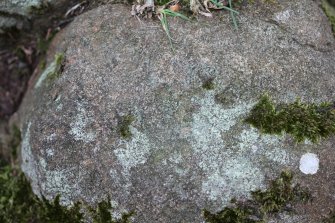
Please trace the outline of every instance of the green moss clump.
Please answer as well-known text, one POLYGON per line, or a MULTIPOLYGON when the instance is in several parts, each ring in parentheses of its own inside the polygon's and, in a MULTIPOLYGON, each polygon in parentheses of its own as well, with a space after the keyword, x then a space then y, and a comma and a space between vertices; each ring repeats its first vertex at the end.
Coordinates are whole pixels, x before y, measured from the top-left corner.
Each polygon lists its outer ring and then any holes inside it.
POLYGON ((54 64, 54 66, 52 70, 48 75, 48 81, 49 83, 52 82, 60 77, 62 71, 62 67, 64 60, 64 54, 60 53, 56 54, 53 62, 54 64))
POLYGON ((203 88, 207 90, 213 90, 215 88, 214 79, 212 78, 211 78, 207 79, 207 80, 203 82, 202 87, 203 88))
POLYGON ((213 214, 206 210, 204 210, 204 217, 207 223, 265 223, 268 216, 288 209, 289 205, 298 202, 307 202, 311 198, 310 194, 306 188, 302 188, 299 184, 292 186, 292 180, 293 176, 291 172, 283 171, 279 177, 271 182, 267 190, 263 191, 259 190, 251 192, 252 198, 243 202, 238 202, 234 201, 232 207, 225 207, 222 211, 213 214))
POLYGON ((120 121, 119 124, 119 131, 122 138, 128 139, 132 137, 132 135, 131 131, 129 127, 132 123, 133 122, 135 121, 135 117, 131 115, 125 115, 127 116, 122 116, 120 121))
POLYGON ((307 139, 311 140, 312 142, 316 142, 323 138, 329 137, 335 133, 335 115, 334 104, 330 103, 322 103, 318 105, 313 103, 309 104, 302 103, 299 99, 290 104, 283 104, 275 105, 268 95, 263 95, 258 103, 253 108, 250 115, 246 118, 246 122, 259 129, 263 133, 280 135, 285 132, 292 135, 296 141, 301 142, 307 139))
POLYGON ((80 211, 81 207, 79 202, 75 203, 71 208, 67 208, 63 206, 60 205, 60 197, 59 195, 53 200, 55 201, 49 201, 43 197, 42 196, 42 200, 37 201, 38 206, 40 207, 39 212, 39 221, 41 222, 56 223, 60 222, 65 223, 79 223, 83 222, 83 215, 80 211))
POLYGON ((270 213, 277 213, 284 209, 289 203, 293 203, 299 201, 305 202, 311 199, 310 193, 309 193, 306 188, 303 188, 298 184, 292 187, 292 181, 293 177, 292 173, 287 171, 283 171, 280 176, 280 177, 276 179, 271 182, 269 188, 265 191, 258 190, 251 192, 253 200, 258 204, 259 208, 263 215, 267 215, 270 213))
POLYGON ((322 0, 322 7, 330 22, 332 27, 332 30, 335 36, 335 7, 331 5, 330 4, 327 0, 322 0))
POLYGON ((112 209, 112 206, 109 198, 108 197, 107 201, 103 201, 98 204, 96 208, 97 209, 89 208, 93 221, 93 223, 129 223, 131 222, 130 219, 134 213, 135 212, 125 213, 123 214, 120 220, 113 220, 112 217, 111 213, 112 209))
POLYGON ((252 213, 251 211, 244 207, 225 207, 223 210, 217 213, 213 214, 206 210, 203 211, 203 215, 206 220, 206 222, 211 223, 262 223, 262 221, 260 220, 256 220, 249 218, 252 213))

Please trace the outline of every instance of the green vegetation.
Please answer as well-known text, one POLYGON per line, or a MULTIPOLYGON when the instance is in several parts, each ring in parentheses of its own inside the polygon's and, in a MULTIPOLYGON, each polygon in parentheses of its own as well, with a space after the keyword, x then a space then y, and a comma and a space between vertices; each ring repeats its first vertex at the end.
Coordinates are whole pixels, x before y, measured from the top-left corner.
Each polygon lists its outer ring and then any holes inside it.
POLYGON ((112 208, 111 203, 109 198, 108 197, 107 201, 103 201, 98 204, 96 208, 97 209, 91 208, 89 208, 93 221, 93 223, 129 223, 131 222, 130 219, 134 212, 132 212, 125 214, 122 215, 121 219, 117 220, 113 220, 112 217, 111 212, 112 208))
POLYGON ((239 13, 232 10, 232 0, 228 0, 229 4, 229 8, 231 9, 230 11, 230 15, 232 19, 235 29, 239 29, 238 28, 237 20, 234 13, 238 13, 237 14, 239 13))
POLYGON ((331 5, 330 4, 327 0, 322 0, 322 7, 330 22, 332 26, 332 29, 335 36, 335 7, 331 5))
POLYGON ((119 124, 119 131, 122 138, 128 139, 132 137, 132 134, 129 127, 132 123, 133 122, 135 121, 135 117, 131 115, 125 115, 127 116, 122 116, 120 121, 119 124))
MULTIPOLYGON (((184 15, 178 12, 170 10, 171 9, 166 8, 169 4, 173 2, 169 1, 163 0, 160 0, 156 1, 158 5, 163 5, 162 7, 158 9, 157 14, 163 28, 167 36, 172 49, 173 50, 174 50, 173 45, 173 39, 171 35, 167 19, 168 16, 173 17, 178 17, 188 21, 190 21, 190 19, 184 15)), ((228 6, 226 6, 221 2, 217 0, 210 0, 210 3, 214 5, 216 10, 217 9, 221 9, 228 10, 230 13, 231 18, 235 28, 236 30, 238 27, 237 20, 235 14, 240 14, 235 10, 233 8, 232 0, 228 0, 228 6)), ((208 2, 204 1, 197 1, 198 6, 194 6, 189 9, 194 11, 192 12, 196 14, 201 12, 203 15, 207 15, 208 16, 212 14, 208 11, 208 2), (207 8, 206 12, 203 12, 199 9, 204 8, 204 6, 207 8)), ((184 6, 188 6, 190 5, 190 1, 186 0, 181 2, 184 6)), ((179 4, 179 1, 175 1, 175 3, 179 4)))
POLYGON ((202 89, 203 88, 207 90, 213 90, 215 88, 214 79, 212 78, 208 78, 210 79, 205 80, 202 85, 202 89))
POLYGON ((307 139, 316 142, 322 138, 329 137, 335 133, 335 113, 334 104, 325 102, 318 105, 313 103, 309 104, 303 103, 299 100, 297 100, 293 103, 287 104, 281 104, 275 105, 274 103, 268 95, 263 95, 258 103, 255 105, 250 114, 245 121, 258 129, 263 133, 280 135, 284 132, 291 134, 296 141, 301 142, 307 139))
MULTIPOLYGON (((75 203, 72 207, 68 208, 60 205, 60 196, 57 196, 53 201, 49 201, 43 197, 40 199, 33 193, 29 183, 22 172, 15 166, 13 167, 1 160, 0 169, 0 222, 5 223, 21 222, 48 223, 81 223, 85 222, 81 211, 86 206, 79 202, 75 203)), ((101 201, 96 208, 89 208, 89 211, 95 223, 129 223, 133 212, 127 214, 123 214, 122 218, 118 220, 113 220, 111 214, 112 208, 110 202, 101 201)))
POLYGON ((43 57, 45 56, 51 42, 53 38, 53 37, 58 33, 55 31, 51 33, 49 37, 45 38, 41 37, 37 37, 36 45, 37 55, 41 55, 43 57))
POLYGON ((17 152, 20 145, 21 139, 21 132, 19 128, 15 125, 11 127, 11 137, 9 143, 8 141, 8 146, 10 150, 10 156, 12 159, 12 163, 17 157, 17 152))
POLYGON ((43 222, 54 223, 58 222, 71 223, 81 222, 82 218, 82 215, 79 211, 79 204, 76 204, 72 207, 68 209, 59 205, 59 197, 56 197, 53 202, 48 202, 45 198, 39 199, 32 191, 29 183, 21 172, 18 167, 9 165, 2 161, 0 169, 0 192, 1 196, 0 201, 0 222, 6 223, 19 222, 43 222))
POLYGON ((161 22, 161 24, 168 38, 172 49, 174 50, 172 42, 173 39, 172 39, 169 28, 167 18, 167 16, 176 17, 178 17, 188 21, 190 21, 190 19, 182 14, 177 12, 172 11, 169 9, 163 9, 158 11, 158 17, 161 22))
POLYGON ((247 207, 243 207, 241 203, 240 206, 236 207, 226 207, 221 211, 215 214, 213 214, 206 210, 204 210, 203 214, 206 221, 206 222, 211 223, 264 223, 260 220, 256 220, 249 218, 252 213, 247 207))
POLYGON ((59 78, 61 74, 62 66, 64 59, 64 54, 60 53, 56 54, 54 59, 52 68, 49 73, 48 76, 48 81, 51 82, 59 78))
POLYGON ((251 192, 252 198, 243 202, 232 201, 231 207, 226 207, 220 212, 213 214, 206 210, 204 210, 204 217, 207 223, 265 223, 268 217, 276 213, 289 210, 288 207, 297 202, 306 202, 310 200, 311 196, 307 189, 297 184, 293 186, 292 181, 293 176, 291 172, 287 171, 283 171, 279 177, 271 182, 267 190, 263 191, 259 190, 251 192))
POLYGON ((252 192, 252 197, 254 201, 258 204, 259 210, 262 214, 262 215, 266 215, 270 213, 277 213, 284 209, 287 205, 298 201, 307 202, 311 197, 309 193, 306 188, 303 188, 298 184, 293 187, 292 186, 293 173, 287 171, 283 171, 280 176, 280 177, 274 180, 270 183, 269 188, 265 191, 257 190, 252 192))
POLYGON ((88 205, 78 202, 71 207, 67 208, 60 204, 60 196, 56 196, 52 202, 43 197, 41 198, 37 197, 33 192, 29 182, 19 168, 17 164, 18 161, 16 155, 18 147, 20 143, 20 131, 17 127, 13 127, 11 133, 11 138, 8 142, 7 147, 11 149, 9 162, 5 160, 3 154, 0 154, 0 222, 3 223, 29 223, 85 223, 83 212, 88 212, 94 221, 94 223, 131 223, 130 219, 134 212, 123 214, 121 219, 117 220, 112 219, 111 213, 112 209, 110 201, 101 201, 96 207, 88 207, 88 205))
POLYGON ((51 10, 52 10, 51 4, 47 1, 45 1, 43 0, 41 3, 35 6, 35 5, 30 6, 29 10, 29 14, 34 15, 42 15, 50 11, 51 10))

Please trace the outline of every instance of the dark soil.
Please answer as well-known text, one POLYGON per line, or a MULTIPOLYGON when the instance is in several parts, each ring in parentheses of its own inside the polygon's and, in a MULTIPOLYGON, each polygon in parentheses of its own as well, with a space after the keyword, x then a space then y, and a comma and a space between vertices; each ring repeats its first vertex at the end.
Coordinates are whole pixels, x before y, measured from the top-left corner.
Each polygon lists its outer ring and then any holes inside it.
POLYGON ((19 105, 26 88, 29 78, 32 73, 33 67, 32 61, 32 57, 28 55, 29 53, 34 51, 32 47, 25 48, 23 45, 21 50, 19 48, 17 53, 7 49, 0 52, 0 119, 8 119, 17 109, 19 105), (24 50, 28 54, 25 55, 24 50))

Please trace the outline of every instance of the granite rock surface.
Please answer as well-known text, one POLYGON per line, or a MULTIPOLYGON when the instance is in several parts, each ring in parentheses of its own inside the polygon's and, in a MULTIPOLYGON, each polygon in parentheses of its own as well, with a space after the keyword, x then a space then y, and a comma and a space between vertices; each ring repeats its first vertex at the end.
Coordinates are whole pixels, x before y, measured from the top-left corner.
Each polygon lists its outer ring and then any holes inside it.
MULTIPOLYGON (((48 55, 48 65, 28 91, 20 111, 22 136, 22 169, 29 178, 35 193, 45 195, 49 200, 60 194, 64 206, 79 200, 94 204, 110 195, 115 209, 115 216, 124 211, 137 211, 133 222, 203 222, 201 211, 205 207, 212 211, 220 211, 234 197, 240 198, 248 197, 251 190, 265 187, 268 179, 275 177, 284 169, 293 169, 304 185, 315 185, 325 179, 324 188, 329 184, 329 190, 313 191, 325 199, 319 202, 321 206, 335 201, 333 184, 335 180, 334 175, 329 175, 335 163, 334 140, 330 139, 314 145, 308 142, 297 144, 288 136, 263 135, 243 121, 262 93, 267 92, 278 102, 293 102, 297 97, 306 102, 333 101, 335 94, 335 53, 334 49, 335 43, 328 20, 314 1, 300 0, 295 5, 285 0, 274 12, 265 17, 246 11, 239 16, 239 31, 235 30, 229 22, 229 14, 215 14, 215 18, 189 22, 168 18, 174 40, 173 51, 158 21, 146 20, 142 23, 130 15, 130 8, 122 5, 108 5, 94 9, 78 17, 64 30, 56 36, 48 55), (307 178, 299 170, 299 158, 306 152, 320 153, 320 172, 307 178), (133 117, 126 127, 131 136, 127 138, 122 136, 125 117, 133 117), (55 60, 55 54, 63 54, 64 58, 58 69, 55 60), (214 85, 214 89, 205 89, 209 81, 214 85), (52 77, 55 71, 59 73, 56 78, 52 77)), ((296 217, 285 217, 285 222, 311 222, 312 217, 297 213, 296 217)))

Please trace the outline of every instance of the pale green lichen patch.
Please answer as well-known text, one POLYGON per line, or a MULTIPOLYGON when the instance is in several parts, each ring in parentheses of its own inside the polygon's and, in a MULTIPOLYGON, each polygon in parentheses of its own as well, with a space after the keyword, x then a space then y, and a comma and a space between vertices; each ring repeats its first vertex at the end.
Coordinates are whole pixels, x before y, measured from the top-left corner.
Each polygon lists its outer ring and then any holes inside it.
POLYGON ((297 160, 299 158, 295 154, 287 152, 285 147, 283 149, 284 144, 283 143, 283 139, 275 136, 267 135, 261 135, 257 129, 253 128, 249 128, 242 130, 238 139, 238 147, 240 152, 248 153, 257 157, 265 157, 267 160, 284 165, 289 165, 293 160, 297 160))
POLYGON ((128 175, 131 168, 138 166, 136 165, 144 164, 147 160, 150 154, 150 152, 152 148, 152 146, 147 136, 135 128, 131 126, 129 126, 132 135, 131 139, 127 140, 121 139, 118 144, 116 150, 115 148, 114 153, 116 156, 118 161, 121 165, 126 175, 128 175))
POLYGON ((279 165, 272 169, 279 169, 279 166, 286 165, 290 166, 293 161, 299 159, 292 153, 287 150, 284 139, 272 136, 263 136, 257 129, 246 126, 241 122, 246 115, 253 106, 253 103, 239 103, 232 107, 227 108, 215 102, 215 92, 207 92, 205 96, 194 98, 194 102, 198 103, 200 107, 198 111, 193 114, 192 131, 193 140, 191 143, 195 155, 198 159, 198 165, 202 170, 206 176, 202 183, 202 193, 211 200, 226 204, 232 197, 248 195, 249 191, 258 188, 264 187, 265 168, 268 166, 279 165))
MULTIPOLYGON (((21 169, 32 182, 33 187, 34 186, 38 185, 38 181, 37 174, 36 170, 38 165, 32 152, 32 150, 30 142, 30 134, 31 122, 29 122, 27 126, 27 128, 24 135, 23 134, 21 149, 21 156, 22 158, 21 169)), ((35 194, 39 194, 39 192, 38 188, 34 187, 32 188, 35 194)))
MULTIPOLYGON (((75 191, 80 192, 80 187, 77 183, 79 182, 77 181, 74 182, 69 179, 73 179, 75 174, 77 173, 76 168, 70 168, 59 170, 48 170, 46 166, 44 166, 45 178, 45 179, 41 184, 41 189, 44 191, 48 191, 48 193, 53 194, 61 194, 60 203, 67 206, 73 204, 71 197, 72 196, 77 195, 72 192, 75 191)), ((53 197, 46 197, 50 199, 53 197)))
POLYGON ((219 200, 223 203, 227 203, 231 198, 236 196, 240 194, 247 194, 248 191, 253 190, 263 185, 264 177, 262 171, 256 166, 251 162, 243 157, 232 157, 229 159, 223 159, 224 164, 216 171, 209 173, 207 180, 203 181, 202 186, 202 193, 206 195, 211 201, 219 200))
MULTIPOLYGON (((109 173, 110 176, 115 185, 118 185, 118 192, 122 191, 123 197, 126 197, 130 195, 131 189, 133 184, 131 180, 131 170, 135 170, 140 168, 140 165, 145 165, 149 158, 153 146, 150 141, 146 135, 130 125, 130 130, 132 134, 131 139, 120 139, 115 146, 116 148, 112 151, 116 157, 117 161, 116 165, 111 166, 109 173)), ((116 211, 121 212, 122 206, 118 206, 116 211)))
POLYGON ((49 80, 51 81, 59 77, 60 73, 61 66, 64 58, 64 55, 60 53, 58 54, 56 54, 53 62, 43 71, 35 85, 35 89, 41 87, 42 83, 47 79, 51 79, 49 80))
POLYGON ((78 103, 77 106, 77 114, 75 118, 70 124, 71 129, 68 133, 73 136, 75 140, 80 140, 86 143, 92 142, 96 137, 96 134, 90 130, 87 130, 87 126, 93 121, 93 119, 87 112, 82 104, 78 103))
MULTIPOLYGON (((71 185, 68 179, 70 175, 76 171, 74 169, 64 170, 57 170, 49 171, 46 160, 42 157, 36 158, 33 156, 30 140, 30 132, 31 124, 29 121, 27 128, 23 137, 21 150, 22 160, 21 168, 28 178, 33 182, 32 185, 39 185, 40 188, 35 187, 32 188, 35 194, 41 196, 40 190, 45 191, 56 194, 63 194, 60 201, 63 205, 67 205, 72 204, 69 196, 73 190, 77 190, 77 185, 71 185), (39 180, 42 176, 37 173, 45 172, 45 180, 39 180), (35 171, 39 169, 39 172, 35 171)), ((52 198, 47 196, 47 198, 52 198)))

